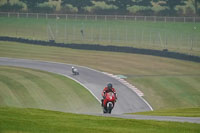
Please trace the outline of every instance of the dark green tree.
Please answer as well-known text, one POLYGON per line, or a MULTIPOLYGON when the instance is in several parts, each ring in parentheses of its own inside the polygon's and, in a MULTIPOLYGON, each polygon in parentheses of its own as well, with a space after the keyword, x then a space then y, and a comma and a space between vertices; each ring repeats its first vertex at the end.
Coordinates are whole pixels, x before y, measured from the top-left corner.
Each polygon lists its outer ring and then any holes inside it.
POLYGON ((69 4, 75 7, 77 7, 79 13, 82 13, 84 11, 84 7, 90 6, 94 5, 93 4, 91 0, 62 0, 62 1, 61 5, 64 6, 67 4, 69 4))
POLYGON ((114 6, 118 7, 118 9, 124 12, 127 11, 127 8, 135 4, 134 3, 132 0, 106 0, 106 3, 110 5, 114 5, 114 6))
POLYGON ((94 0, 97 1, 103 1, 107 4, 109 5, 113 5, 117 7, 118 9, 119 10, 123 12, 127 12, 127 8, 135 5, 142 6, 152 6, 151 1, 152 0, 94 0))
POLYGON ((134 0, 136 5, 141 6, 150 6, 151 8, 152 4, 151 2, 153 1, 151 0, 134 0))
POLYGON ((6 3, 6 4, 0 6, 0 11, 7 12, 18 12, 22 10, 23 6, 19 4, 13 4, 11 5, 10 3, 6 3))
POLYGON ((185 1, 188 1, 186 0, 161 0, 165 2, 164 3, 160 3, 161 6, 165 6, 168 7, 170 15, 173 15, 171 14, 176 13, 175 8, 177 5, 185 5, 185 1))
POLYGON ((50 1, 48 0, 20 0, 20 1, 25 3, 26 4, 29 11, 37 11, 37 6, 42 3, 50 1))
POLYGON ((195 8, 195 12, 197 15, 198 11, 198 5, 200 2, 200 0, 194 0, 193 3, 195 8))

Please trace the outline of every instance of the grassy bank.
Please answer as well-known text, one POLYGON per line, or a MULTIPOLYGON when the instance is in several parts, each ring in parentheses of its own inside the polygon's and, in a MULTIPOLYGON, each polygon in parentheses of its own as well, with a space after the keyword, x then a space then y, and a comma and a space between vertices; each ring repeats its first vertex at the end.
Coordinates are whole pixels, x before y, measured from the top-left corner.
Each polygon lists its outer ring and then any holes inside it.
POLYGON ((58 75, 46 72, 36 70, 28 69, 13 67, 0 66, 0 106, 20 107, 23 108, 38 108, 50 110, 54 110, 66 112, 82 113, 93 112, 99 113, 101 110, 100 105, 96 99, 84 88, 78 84, 74 81, 63 76, 58 75))
POLYGON ((72 133, 76 132, 89 133, 95 132, 96 133, 108 132, 119 133, 123 132, 124 133, 132 133, 130 132, 138 133, 142 133, 146 132, 151 133, 180 133, 184 132, 197 133, 200 129, 199 124, 185 123, 171 122, 167 122, 143 120, 132 120, 112 118, 101 117, 82 115, 65 113, 49 111, 44 110, 32 109, 28 109, 6 108, 0 108, 0 132, 3 133, 11 133, 9 132, 15 133, 19 132, 25 133, 23 132, 36 133, 55 133, 68 132, 72 133))
POLYGON ((142 48, 159 49, 167 48, 172 51, 184 52, 185 53, 195 54, 199 53, 200 49, 200 42, 199 38, 200 34, 200 23, 192 23, 166 22, 139 22, 135 21, 107 20, 109 21, 99 20, 100 21, 91 20, 67 19, 67 21, 64 19, 51 19, 22 18, 18 18, 12 17, 8 18, 4 17, 0 17, 0 35, 3 36, 21 37, 26 38, 43 40, 54 39, 58 42, 73 43, 77 43, 81 44, 84 43, 95 44, 108 45, 129 46, 142 48))
POLYGON ((146 112, 141 112, 135 113, 133 114, 144 115, 148 115, 163 116, 177 116, 192 117, 200 117, 200 108, 184 108, 180 109, 166 110, 161 110, 146 112))
POLYGON ((166 108, 164 109, 171 108, 192 107, 198 107, 200 104, 200 95, 199 97, 200 91, 199 87, 200 85, 200 75, 193 74, 187 73, 187 71, 181 74, 163 75, 142 76, 138 77, 133 77, 133 76, 128 79, 128 81, 132 82, 138 88, 147 95, 144 96, 146 100, 153 104, 154 109, 159 109, 166 108))
POLYGON ((132 54, 109 52, 90 51, 84 50, 77 50, 64 48, 52 47, 37 46, 18 43, 10 42, 0 42, 0 57, 24 58, 50 61, 61 62, 72 64, 76 64, 80 65, 115 74, 120 74, 124 75, 128 77, 128 81, 143 91, 145 95, 145 99, 152 105, 154 109, 162 109, 188 107, 200 107, 200 70, 200 64, 192 62, 151 56, 132 54))

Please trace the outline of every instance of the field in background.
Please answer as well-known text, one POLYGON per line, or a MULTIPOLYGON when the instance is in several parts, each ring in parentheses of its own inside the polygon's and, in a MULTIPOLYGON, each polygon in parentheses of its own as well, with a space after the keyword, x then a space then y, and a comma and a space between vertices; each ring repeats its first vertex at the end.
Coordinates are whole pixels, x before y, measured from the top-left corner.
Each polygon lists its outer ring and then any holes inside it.
POLYGON ((100 113, 101 109, 100 105, 96 99, 83 87, 78 84, 74 81, 63 76, 58 75, 46 72, 30 69, 19 68, 17 67, 12 67, 0 66, 0 106, 12 107, 29 108, 37 108, 49 110, 53 110, 65 112, 82 113, 100 113))
POLYGON ((130 83, 141 89, 145 96, 144 97, 153 107, 155 110, 159 109, 163 109, 187 107, 200 107, 200 101, 200 63, 198 63, 187 61, 150 56, 143 55, 109 52, 92 51, 84 50, 77 50, 65 48, 52 47, 38 46, 28 44, 24 44, 11 42, 4 42, 0 41, 0 57, 24 58, 29 59, 35 59, 49 61, 62 62, 70 64, 76 64, 93 68, 98 70, 115 74, 121 74, 127 76, 130 83))
POLYGON ((197 133, 200 129, 199 124, 188 123, 172 122, 155 121, 145 120, 134 120, 114 118, 110 118, 97 116, 93 116, 74 114, 65 113, 34 109, 28 109, 6 108, 0 108, 0 133, 22 133, 26 132, 31 133, 64 133, 68 132, 73 133, 81 132, 82 133, 94 133, 92 132, 99 133, 105 132, 114 133, 132 133, 130 132, 139 133, 183 133, 181 132, 197 133))
POLYGON ((20 37, 39 40, 55 40, 56 42, 69 43, 77 43, 81 44, 85 43, 90 44, 113 45, 122 46, 128 46, 142 48, 159 49, 163 49, 167 48, 172 51, 176 51, 190 54, 199 55, 200 51, 200 23, 186 22, 158 22, 150 21, 118 20, 113 19, 109 20, 104 20, 104 19, 96 21, 94 18, 59 18, 61 17, 53 18, 56 16, 50 16, 46 20, 44 15, 43 18, 30 18, 4 17, 0 17, 0 36, 5 36, 20 37))

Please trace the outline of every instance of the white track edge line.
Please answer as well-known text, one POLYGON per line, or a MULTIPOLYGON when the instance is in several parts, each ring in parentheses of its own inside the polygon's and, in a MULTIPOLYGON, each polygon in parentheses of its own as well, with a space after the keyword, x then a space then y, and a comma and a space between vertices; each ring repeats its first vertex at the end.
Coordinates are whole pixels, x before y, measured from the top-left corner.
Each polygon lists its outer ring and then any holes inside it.
MULTIPOLYGON (((73 64, 62 63, 60 62, 47 61, 34 59, 24 59, 14 58, 0 57, 1 58, 13 59, 26 60, 32 60, 37 61, 50 63, 61 64, 70 65, 79 66, 80 67, 89 69, 103 74, 105 75, 107 75, 102 72, 91 68, 85 66, 81 66, 73 64)), ((94 95, 95 94, 90 91, 92 90, 90 90, 86 87, 84 86, 86 85, 84 85, 78 81, 70 77, 70 79, 71 79, 77 82, 87 89, 97 100, 101 103, 99 99, 94 95)), ((152 112, 153 110, 153 109, 151 105, 142 97, 140 96, 136 93, 148 106, 151 110, 152 112)), ((61 74, 61 75, 66 76, 66 75, 61 74)), ((130 89, 129 86, 128 88, 130 89)), ((132 89, 131 90, 134 92, 132 89)))
MULTIPOLYGON (((144 101, 150 109, 152 112, 153 110, 153 109, 151 105, 141 96, 132 89, 122 82, 120 82, 118 79, 119 82, 123 84, 129 88, 131 90, 137 95, 138 95, 138 97, 144 101)), ((105 72, 101 72, 104 74, 108 76, 110 76, 105 73, 105 72)), ((111 76, 109 77, 111 77, 117 80, 117 79, 111 76)), ((109 73, 108 72, 108 74, 109 74, 109 73)), ((127 83, 128 83, 128 82, 127 81, 127 83)))
POLYGON ((102 102, 96 97, 92 91, 83 84, 77 80, 67 75, 63 74, 58 73, 60 74, 58 75, 61 75, 71 79, 75 81, 88 90, 96 99, 100 104, 102 102))
MULTIPOLYGON (((100 104, 101 102, 90 89, 83 84, 77 80, 67 75, 59 73, 54 73, 56 74, 64 76, 72 80, 73 80, 85 88, 87 89, 85 90, 88 90, 95 98, 100 104)), ((58 62, 44 61, 40 60, 36 60, 32 59, 35 61, 45 62, 50 63, 59 64, 72 65, 74 64, 67 64, 58 62)), ((24 59, 14 58, 10 58, 4 57, 6 58, 2 57, 0 57, 0 58, 5 59, 7 58, 7 59, 11 59, 24 60, 30 61, 30 59, 24 59)), ((78 66, 77 64, 76 66, 78 66)), ((52 71, 51 73, 53 73, 52 71)))

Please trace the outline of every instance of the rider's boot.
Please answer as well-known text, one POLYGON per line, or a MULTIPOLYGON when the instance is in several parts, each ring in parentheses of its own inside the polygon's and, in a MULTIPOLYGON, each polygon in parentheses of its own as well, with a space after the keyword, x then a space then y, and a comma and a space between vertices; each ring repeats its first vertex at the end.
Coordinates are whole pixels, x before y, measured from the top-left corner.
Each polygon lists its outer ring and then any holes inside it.
POLYGON ((103 101, 105 100, 101 99, 101 105, 103 108, 103 101))

